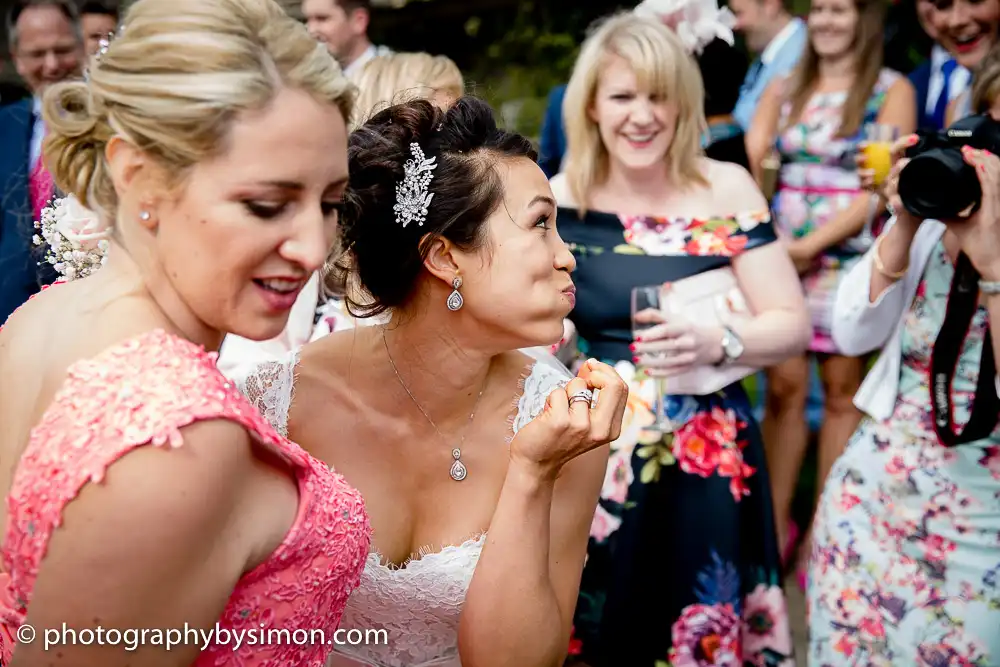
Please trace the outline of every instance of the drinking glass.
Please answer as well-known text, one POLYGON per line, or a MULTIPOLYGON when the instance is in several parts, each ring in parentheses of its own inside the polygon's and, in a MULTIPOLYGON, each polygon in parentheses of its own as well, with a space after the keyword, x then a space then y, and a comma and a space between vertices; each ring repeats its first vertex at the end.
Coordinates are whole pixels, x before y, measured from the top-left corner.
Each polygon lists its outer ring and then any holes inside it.
MULTIPOLYGON (((669 317, 669 301, 666 297, 668 287, 662 284, 634 287, 631 294, 631 304, 633 339, 637 333, 651 328, 660 323, 660 318, 655 318, 655 314, 658 310, 662 315, 669 317)), ((656 392, 653 409, 655 422, 647 429, 663 433, 672 433, 674 429, 666 413, 666 403, 665 398, 666 380, 662 378, 654 378, 656 392)))
POLYGON ((862 149, 865 159, 866 167, 874 171, 874 182, 876 186, 882 185, 888 175, 892 165, 891 156, 891 147, 898 137, 898 128, 890 125, 875 123, 865 125, 864 132, 865 137, 862 149))

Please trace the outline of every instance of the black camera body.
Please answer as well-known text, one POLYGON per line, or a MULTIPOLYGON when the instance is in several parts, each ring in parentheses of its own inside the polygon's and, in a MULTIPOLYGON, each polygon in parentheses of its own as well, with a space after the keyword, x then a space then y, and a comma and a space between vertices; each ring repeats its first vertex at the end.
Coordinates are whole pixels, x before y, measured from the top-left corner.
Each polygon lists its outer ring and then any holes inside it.
POLYGON ((964 145, 1000 154, 1000 124, 987 113, 961 119, 943 131, 930 133, 920 132, 918 142, 905 152, 910 161, 899 173, 898 193, 905 209, 918 219, 953 220, 970 215, 980 208, 982 197, 981 186, 975 169, 966 162, 960 150, 964 145))

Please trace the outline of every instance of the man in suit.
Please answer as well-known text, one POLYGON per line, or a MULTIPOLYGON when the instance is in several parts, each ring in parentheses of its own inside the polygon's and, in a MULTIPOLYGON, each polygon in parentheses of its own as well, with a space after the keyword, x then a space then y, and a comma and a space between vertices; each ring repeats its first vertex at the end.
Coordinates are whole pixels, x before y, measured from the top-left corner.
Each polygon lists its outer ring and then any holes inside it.
POLYGON ((735 30, 741 32, 750 51, 759 54, 748 70, 735 108, 732 115, 745 132, 749 129, 758 103, 765 89, 771 81, 790 72, 797 63, 807 40, 807 30, 804 22, 791 14, 791 0, 730 0, 729 7, 736 17, 735 30))
POLYGON ((368 36, 368 30, 371 14, 371 0, 303 0, 302 5, 302 12, 305 18, 307 27, 311 34, 326 45, 329 51, 340 63, 346 76, 351 76, 357 73, 371 58, 391 52, 387 48, 372 44, 368 36))
POLYGON ((54 194, 54 186, 41 158, 41 148, 45 130, 41 115, 41 97, 48 86, 80 75, 84 54, 84 42, 75 5, 69 0, 18 0, 7 15, 7 27, 12 58, 17 71, 31 92, 30 98, 0 106, 0 230, 0 324, 44 284, 51 282, 54 275, 48 266, 39 266, 39 256, 32 246, 33 222, 39 218, 41 209, 54 194))
POLYGON ((932 0, 917 0, 916 5, 918 22, 923 30, 934 42, 930 56, 927 60, 911 72, 909 78, 916 91, 918 111, 918 129, 933 131, 943 129, 946 123, 945 116, 948 104, 968 88, 971 83, 971 74, 967 69, 959 65, 946 49, 938 43, 938 36, 927 16, 934 8, 932 0))

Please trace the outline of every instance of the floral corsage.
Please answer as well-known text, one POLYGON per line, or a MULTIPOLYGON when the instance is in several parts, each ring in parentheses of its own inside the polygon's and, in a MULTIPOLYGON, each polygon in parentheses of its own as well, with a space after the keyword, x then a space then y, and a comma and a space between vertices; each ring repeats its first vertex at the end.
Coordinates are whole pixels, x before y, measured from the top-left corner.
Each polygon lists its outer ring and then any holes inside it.
POLYGON ((67 281, 88 276, 104 264, 111 234, 111 229, 102 224, 97 214, 82 205, 75 196, 69 195, 55 200, 42 211, 41 219, 34 224, 37 231, 32 240, 35 246, 45 246, 45 260, 67 281))

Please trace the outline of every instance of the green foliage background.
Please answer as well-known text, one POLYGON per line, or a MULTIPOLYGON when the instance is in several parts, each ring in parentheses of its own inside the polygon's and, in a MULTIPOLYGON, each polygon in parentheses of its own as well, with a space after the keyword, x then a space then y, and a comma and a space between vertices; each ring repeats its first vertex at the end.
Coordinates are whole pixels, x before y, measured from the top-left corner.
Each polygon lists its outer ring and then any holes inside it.
MULTIPOLYGON (((488 99, 501 113, 508 126, 533 139, 537 138, 548 95, 552 88, 568 81, 580 44, 594 21, 615 11, 632 9, 636 3, 592 0, 586 3, 568 0, 410 0, 404 7, 378 11, 373 18, 372 34, 374 39, 397 50, 425 51, 447 55, 455 61, 464 73, 469 92, 488 99)), ((929 47, 916 23, 912 0, 889 4, 885 47, 887 65, 907 72, 925 56, 929 47)), ((809 0, 795 0, 795 13, 802 16, 808 12, 809 0)))

